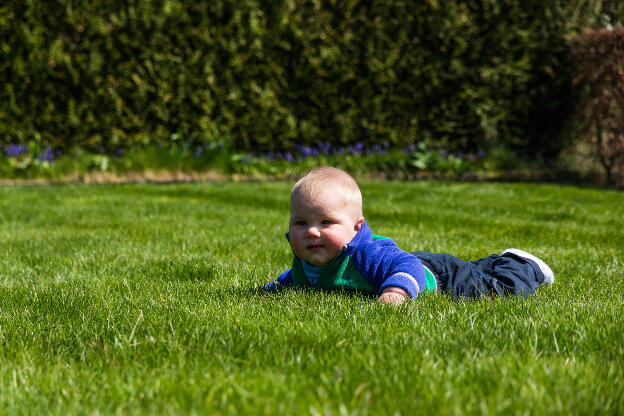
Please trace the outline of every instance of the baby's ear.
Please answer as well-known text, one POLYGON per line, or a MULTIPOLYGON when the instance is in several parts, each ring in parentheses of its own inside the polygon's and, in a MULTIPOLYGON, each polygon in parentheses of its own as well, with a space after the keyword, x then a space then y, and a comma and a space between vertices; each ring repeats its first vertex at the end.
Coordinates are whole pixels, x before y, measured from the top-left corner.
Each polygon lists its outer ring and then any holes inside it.
POLYGON ((360 216, 357 221, 354 228, 356 232, 360 230, 362 226, 364 219, 364 217, 362 216, 360 216))

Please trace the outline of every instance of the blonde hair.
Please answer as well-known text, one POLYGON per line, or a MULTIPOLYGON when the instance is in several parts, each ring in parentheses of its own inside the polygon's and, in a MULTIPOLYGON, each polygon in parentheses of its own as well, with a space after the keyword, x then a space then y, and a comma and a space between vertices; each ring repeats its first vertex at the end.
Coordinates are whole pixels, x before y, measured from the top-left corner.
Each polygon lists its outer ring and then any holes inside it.
POLYGON ((312 201, 318 198, 324 192, 341 192, 348 207, 353 208, 358 216, 362 216, 362 197, 361 192, 356 182, 353 177, 344 171, 330 166, 321 166, 312 170, 298 181, 294 186, 291 192, 291 203, 294 197, 304 198, 312 201))

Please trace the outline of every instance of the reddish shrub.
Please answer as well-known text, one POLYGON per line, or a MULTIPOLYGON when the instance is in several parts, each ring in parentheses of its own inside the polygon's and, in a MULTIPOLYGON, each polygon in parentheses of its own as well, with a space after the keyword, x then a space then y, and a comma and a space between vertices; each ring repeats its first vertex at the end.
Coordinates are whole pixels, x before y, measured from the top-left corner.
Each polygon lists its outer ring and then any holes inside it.
POLYGON ((570 40, 569 45, 574 64, 573 73, 573 85, 578 97, 576 126, 581 137, 591 142, 594 155, 604 169, 608 185, 624 185, 624 28, 618 29, 601 29, 581 33, 570 40))

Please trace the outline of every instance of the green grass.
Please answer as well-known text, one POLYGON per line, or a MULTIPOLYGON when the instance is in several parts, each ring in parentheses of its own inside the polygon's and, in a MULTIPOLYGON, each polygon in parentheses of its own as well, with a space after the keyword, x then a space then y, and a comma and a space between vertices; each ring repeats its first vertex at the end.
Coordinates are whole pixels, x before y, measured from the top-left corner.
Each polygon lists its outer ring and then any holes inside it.
POLYGON ((300 291, 266 294, 257 289, 289 267, 291 253, 284 237, 288 212, 288 182, 170 185, 0 187, 0 414, 81 414, 85 413, 244 414, 624 414, 624 253, 624 195, 620 192, 551 185, 363 182, 366 219, 376 233, 393 237, 402 249, 449 252, 463 258, 476 258, 514 246, 541 256, 555 270, 555 285, 539 290, 531 299, 459 300, 436 294, 396 308, 380 304, 373 298, 344 294, 300 291))

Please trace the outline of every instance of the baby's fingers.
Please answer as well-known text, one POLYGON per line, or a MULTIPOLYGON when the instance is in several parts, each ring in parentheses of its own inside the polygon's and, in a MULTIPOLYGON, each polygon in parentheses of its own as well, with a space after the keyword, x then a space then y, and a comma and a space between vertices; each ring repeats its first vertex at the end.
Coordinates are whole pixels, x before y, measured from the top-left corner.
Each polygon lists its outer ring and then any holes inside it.
POLYGON ((384 302, 382 303, 394 304, 396 305, 404 303, 406 299, 403 295, 393 292, 385 292, 379 297, 379 301, 384 302))

